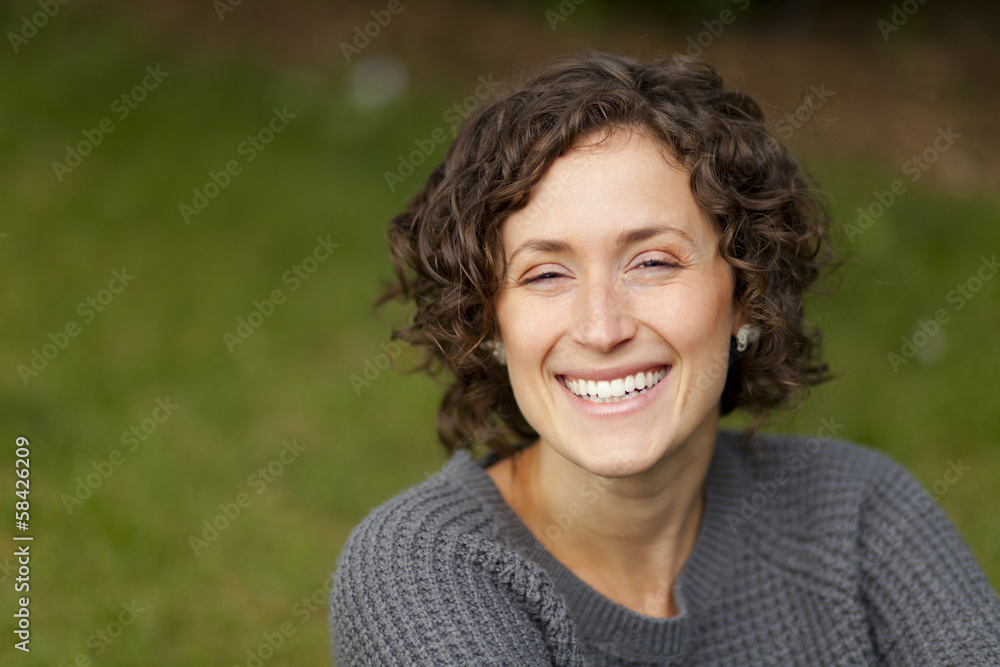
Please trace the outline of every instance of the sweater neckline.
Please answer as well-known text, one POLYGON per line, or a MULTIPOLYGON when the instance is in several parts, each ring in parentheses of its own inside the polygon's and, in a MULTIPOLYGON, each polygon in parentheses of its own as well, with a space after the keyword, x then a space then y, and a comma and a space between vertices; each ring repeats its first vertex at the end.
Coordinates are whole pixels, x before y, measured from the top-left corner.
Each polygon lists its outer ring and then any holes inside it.
POLYGON ((507 503, 485 469, 499 458, 491 453, 477 461, 469 450, 456 450, 442 471, 474 494, 497 521, 498 536, 519 553, 541 566, 552 579, 565 600, 576 625, 588 642, 597 646, 602 652, 628 659, 662 659, 685 654, 684 638, 689 635, 697 612, 711 603, 720 582, 730 577, 740 539, 728 520, 728 516, 739 516, 739 500, 746 497, 747 474, 739 464, 738 433, 720 428, 704 485, 705 502, 699 533, 673 589, 679 613, 670 618, 655 618, 632 610, 604 596, 579 578, 544 547, 507 503))

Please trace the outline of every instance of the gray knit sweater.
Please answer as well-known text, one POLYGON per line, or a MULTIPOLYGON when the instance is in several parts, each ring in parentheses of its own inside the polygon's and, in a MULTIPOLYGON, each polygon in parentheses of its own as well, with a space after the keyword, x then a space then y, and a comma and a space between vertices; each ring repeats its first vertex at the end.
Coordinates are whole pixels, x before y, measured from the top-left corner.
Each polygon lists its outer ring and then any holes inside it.
MULTIPOLYGON (((540 665, 1000 665, 1000 600, 953 524, 916 479, 886 455, 851 443, 769 435, 754 440, 766 459, 742 452, 735 433, 722 431, 706 478, 704 515, 697 540, 673 591, 680 614, 667 620, 640 614, 601 596, 550 555, 506 503, 484 468, 497 458, 491 454, 478 463, 467 450, 455 452, 439 472, 373 510, 351 534, 338 561, 331 598, 331 628, 335 665, 507 665, 521 667, 540 665)), ((960 483, 967 469, 960 461, 949 461, 941 484, 960 483)), ((600 498, 582 492, 581 507, 600 498)))

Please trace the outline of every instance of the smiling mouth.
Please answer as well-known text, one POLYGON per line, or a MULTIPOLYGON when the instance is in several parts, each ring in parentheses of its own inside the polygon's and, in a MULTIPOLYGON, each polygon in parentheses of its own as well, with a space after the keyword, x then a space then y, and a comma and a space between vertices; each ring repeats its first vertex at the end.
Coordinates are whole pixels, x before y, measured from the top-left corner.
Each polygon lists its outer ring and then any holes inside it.
POLYGON ((667 374, 668 367, 662 366, 621 378, 614 379, 609 381, 576 380, 563 376, 559 376, 559 381, 573 394, 585 400, 596 403, 611 403, 625 401, 640 395, 648 391, 658 384, 667 374))

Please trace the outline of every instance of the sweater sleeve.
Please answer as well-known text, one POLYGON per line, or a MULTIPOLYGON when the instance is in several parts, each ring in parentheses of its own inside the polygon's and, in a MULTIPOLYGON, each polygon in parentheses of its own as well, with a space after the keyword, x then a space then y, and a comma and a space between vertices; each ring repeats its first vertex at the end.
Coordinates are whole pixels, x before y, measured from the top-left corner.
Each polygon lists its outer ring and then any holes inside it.
POLYGON ((509 665, 513 666, 584 665, 569 616, 558 592, 538 567, 479 535, 436 529, 428 525, 408 526, 406 521, 383 513, 370 515, 352 534, 338 562, 331 594, 331 629, 334 663, 337 667, 380 665, 509 665))
MULTIPOLYGON (((884 456, 884 463, 867 496, 862 511, 859 537, 862 596, 869 611, 870 631, 881 665, 1000 665, 1000 601, 974 556, 948 517, 915 477, 894 461, 884 456)), ((946 479, 958 481, 963 471, 960 461, 951 467, 946 479)))

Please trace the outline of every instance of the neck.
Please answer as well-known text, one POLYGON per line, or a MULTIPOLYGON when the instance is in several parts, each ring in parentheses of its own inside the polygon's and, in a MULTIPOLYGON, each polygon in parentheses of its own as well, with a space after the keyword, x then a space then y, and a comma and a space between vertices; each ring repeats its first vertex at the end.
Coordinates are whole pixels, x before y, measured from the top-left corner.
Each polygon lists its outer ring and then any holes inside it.
POLYGON ((717 433, 717 421, 708 419, 692 435, 651 468, 639 474, 621 478, 606 478, 593 474, 566 459, 542 439, 519 454, 515 473, 507 485, 507 501, 542 544, 574 573, 604 595, 635 608, 637 596, 658 592, 662 605, 643 603, 643 613, 668 617, 674 609, 669 594, 698 536, 703 510, 703 488, 717 433))

